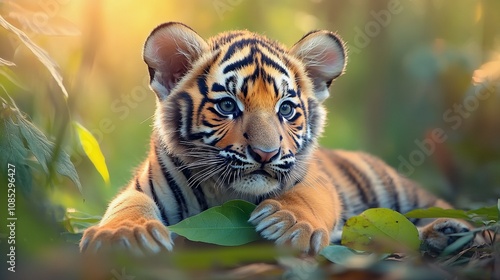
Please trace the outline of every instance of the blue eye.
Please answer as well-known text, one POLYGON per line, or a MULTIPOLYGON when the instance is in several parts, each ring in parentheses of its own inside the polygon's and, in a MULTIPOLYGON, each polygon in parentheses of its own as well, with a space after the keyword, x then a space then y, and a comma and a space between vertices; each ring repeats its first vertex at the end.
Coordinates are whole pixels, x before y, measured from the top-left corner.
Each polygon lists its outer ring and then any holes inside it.
POLYGON ((237 107, 236 103, 233 99, 229 98, 222 98, 216 105, 219 112, 225 115, 231 115, 237 112, 237 107))
POLYGON ((290 119, 294 116, 295 112, 294 106, 293 103, 289 102, 290 101, 286 101, 281 104, 279 109, 279 113, 282 117, 286 119, 290 119))

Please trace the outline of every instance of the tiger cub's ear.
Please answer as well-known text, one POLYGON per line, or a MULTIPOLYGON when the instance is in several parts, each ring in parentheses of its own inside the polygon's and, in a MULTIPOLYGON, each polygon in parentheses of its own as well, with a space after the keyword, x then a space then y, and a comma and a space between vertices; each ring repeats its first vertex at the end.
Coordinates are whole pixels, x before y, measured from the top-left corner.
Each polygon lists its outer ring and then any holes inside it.
POLYGON ((144 60, 148 66, 150 77, 150 84, 160 100, 165 98, 172 90, 183 76, 191 69, 192 63, 198 59, 203 53, 208 50, 208 45, 198 34, 184 24, 173 22, 169 22, 156 27, 150 34, 145 43, 143 55, 144 60))
POLYGON ((308 75, 313 80, 314 90, 317 98, 320 102, 325 100, 329 95, 328 89, 332 81, 343 73, 346 63, 346 54, 343 42, 338 36, 331 32, 324 30, 310 32, 301 39, 290 49, 290 53, 300 59, 305 66, 308 75))

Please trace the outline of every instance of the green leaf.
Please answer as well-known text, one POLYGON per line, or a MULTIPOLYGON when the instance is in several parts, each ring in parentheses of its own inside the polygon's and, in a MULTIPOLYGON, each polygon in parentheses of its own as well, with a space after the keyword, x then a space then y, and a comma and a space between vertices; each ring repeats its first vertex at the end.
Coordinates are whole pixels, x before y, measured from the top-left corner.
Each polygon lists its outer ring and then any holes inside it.
POLYGON ((223 204, 223 205, 211 208, 199 214, 186 219, 174 225, 168 227, 171 231, 183 236, 192 241, 198 241, 227 246, 237 246, 261 239, 253 226, 248 222, 251 212, 255 209, 255 205, 242 200, 233 200, 223 204))
POLYGON ((17 107, 11 98, 9 103, 6 99, 0 98, 1 102, 0 113, 3 122, 0 125, 0 148, 2 152, 0 156, 0 162, 3 166, 8 163, 15 164, 19 174, 18 178, 20 185, 25 186, 28 191, 31 184, 30 163, 35 162, 28 158, 31 152, 37 163, 46 175, 50 175, 48 165, 53 164, 56 172, 62 175, 69 177, 81 192, 81 186, 78 175, 73 164, 70 160, 70 156, 61 149, 58 152, 57 158, 53 160, 54 145, 38 128, 25 117, 17 107))
POLYGON ((365 211, 359 215, 350 218, 346 223, 343 229, 342 235, 341 244, 357 250, 385 252, 388 253, 397 252, 402 249, 419 250, 420 242, 418 231, 412 223, 401 214, 393 210, 384 208, 373 208, 365 211))
POLYGON ((99 223, 102 217, 92 215, 70 208, 66 209, 66 213, 61 221, 62 225, 71 233, 80 233, 89 227, 99 223))
POLYGON ((496 206, 489 206, 487 207, 483 207, 476 209, 470 210, 466 212, 469 217, 469 220, 476 222, 488 223, 492 221, 498 222, 499 220, 499 215, 498 210, 496 206))
POLYGON ((347 247, 339 245, 331 245, 326 247, 320 252, 320 256, 321 255, 330 261, 337 264, 345 265, 354 257, 358 256, 360 254, 358 254, 351 249, 347 247))
POLYGON ((372 254, 360 253, 353 250, 347 247, 340 245, 331 245, 324 248, 320 253, 323 257, 334 263, 342 265, 346 267, 353 268, 367 268, 375 263, 387 258, 390 254, 372 254))
POLYGON ((18 116, 18 121, 17 123, 20 131, 23 137, 26 141, 26 145, 33 154, 46 174, 50 175, 48 167, 49 164, 54 164, 54 170, 61 175, 66 176, 72 180, 81 193, 82 189, 77 172, 67 153, 61 149, 58 151, 57 158, 53 160, 54 148, 54 144, 48 140, 46 136, 33 124, 25 118, 18 116))
POLYGON ((29 152, 23 144, 23 140, 18 127, 13 121, 12 117, 15 112, 6 103, 2 103, 0 109, 0 169, 7 170, 8 164, 12 164, 15 166, 16 180, 16 186, 20 187, 25 191, 31 191, 32 179, 29 167, 26 160, 27 156, 29 152))
POLYGON ((404 215, 408 218, 446 218, 467 219, 468 217, 466 211, 457 209, 444 209, 437 207, 429 207, 431 208, 423 209, 416 209, 409 212, 404 215))
POLYGON ((99 172, 106 184, 109 184, 109 174, 105 160, 105 159, 99 146, 99 144, 95 138, 87 129, 77 122, 73 122, 76 131, 81 145, 84 151, 98 172, 99 172))
MULTIPOLYGON (((23 143, 20 133, 19 128, 14 121, 12 117, 15 111, 8 107, 5 108, 0 108, 0 113, 2 122, 0 128, 0 143, 2 150, 0 154, 2 158, 5 162, 13 161, 18 162, 24 162, 27 156, 28 152, 23 143)), ((2 106, 6 106, 4 103, 2 106)))
POLYGON ((493 221, 499 221, 499 215, 497 206, 489 206, 467 211, 463 210, 455 209, 444 209, 436 207, 432 207, 427 209, 419 209, 413 210, 405 214, 406 217, 411 218, 452 218, 468 220, 470 221, 483 223, 493 221))
POLYGON ((446 256, 451 254, 455 252, 460 249, 464 248, 466 244, 469 244, 474 238, 474 233, 469 231, 466 235, 462 236, 456 240, 456 241, 449 245, 442 251, 441 256, 446 256))
POLYGON ((18 118, 18 126, 21 133, 23 137, 26 141, 26 144, 37 160, 42 167, 45 173, 48 173, 48 166, 52 159, 53 145, 41 131, 34 125, 28 121, 22 118, 18 118))

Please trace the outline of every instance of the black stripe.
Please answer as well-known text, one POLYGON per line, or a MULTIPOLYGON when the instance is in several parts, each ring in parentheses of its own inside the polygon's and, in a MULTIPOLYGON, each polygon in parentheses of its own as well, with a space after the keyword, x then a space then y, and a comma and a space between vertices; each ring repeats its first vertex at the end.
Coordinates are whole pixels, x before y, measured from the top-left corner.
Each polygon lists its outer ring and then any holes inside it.
POLYGON ((261 60, 262 64, 267 65, 277 70, 287 77, 289 77, 289 75, 287 71, 280 65, 277 63, 272 59, 266 55, 262 53, 261 54, 261 60))
MULTIPOLYGON (((178 123, 177 129, 179 138, 184 139, 181 136, 180 132, 184 126, 187 128, 187 139, 183 140, 194 140, 191 132, 193 112, 193 102, 189 93, 185 92, 180 92, 176 97, 178 98, 174 101, 177 109, 179 110, 172 110, 175 115, 172 119, 178 123), (187 106, 186 110, 179 109, 185 107, 187 106), (183 115, 184 111, 186 111, 186 116, 183 115)), ((164 123, 170 123, 169 119, 167 118, 169 114, 165 114, 165 118, 164 123)))
MULTIPOLYGON (((410 211, 419 208, 419 197, 417 191, 417 189, 413 182, 405 178, 406 184, 406 186, 403 186, 403 187, 412 189, 411 190, 411 193, 413 200, 410 211)), ((420 219, 418 218, 414 218, 410 220, 412 221, 412 223, 416 224, 418 223, 420 219)))
POLYGON ((287 97, 297 97, 297 95, 298 95, 296 91, 292 89, 288 89, 286 93, 287 95, 287 97))
POLYGON ((331 153, 333 161, 339 168, 339 169, 352 184, 357 188, 363 203, 369 208, 378 207, 379 205, 376 195, 370 183, 365 175, 351 162, 335 153, 331 153))
POLYGON ((136 179, 135 189, 138 191, 143 193, 143 191, 141 185, 140 185, 138 177, 136 179))
POLYGON ((165 179, 173 194, 175 199, 178 206, 178 215, 181 221, 185 218, 184 213, 188 214, 188 211, 186 201, 184 196, 179 186, 174 179, 166 167, 160 156, 160 154, 157 148, 155 150, 157 159, 159 164, 161 168, 162 173, 165 179))
POLYGON ((277 85, 275 79, 274 80, 271 76, 270 79, 269 78, 268 83, 270 83, 273 87, 274 93, 275 91, 275 96, 278 97, 280 96, 280 90, 279 90, 277 85))
POLYGON ((211 91, 214 92, 226 92, 226 88, 222 85, 218 83, 214 83, 212 86, 211 91))
POLYGON ((162 221, 163 224, 168 226, 170 224, 169 223, 163 204, 161 203, 160 202, 156 193, 155 186, 152 179, 153 174, 152 173, 152 169, 150 164, 149 167, 149 183, 152 194, 153 200, 158 208, 160 212, 162 221))
MULTIPOLYGON (((320 164, 319 166, 323 174, 327 175, 334 187, 337 192, 339 199, 340 200, 342 205, 341 210, 341 219, 343 224, 345 224, 349 217, 348 215, 352 214, 352 211, 350 203, 347 202, 347 198, 345 196, 345 190, 338 183, 329 170, 327 170, 324 164, 320 164)), ((334 226, 334 227, 338 224, 338 220, 337 222, 334 226)))
POLYGON ((386 173, 387 183, 386 187, 392 190, 392 198, 393 202, 392 209, 398 212, 402 211, 401 210, 399 200, 399 194, 397 190, 393 180, 391 176, 390 175, 386 173))
POLYGON ((342 193, 336 185, 335 187, 338 191, 338 195, 340 200, 342 204, 342 207, 343 211, 341 211, 341 216, 342 224, 345 224, 349 217, 347 217, 347 210, 346 212, 347 206, 347 200, 345 197, 343 191, 342 193))
POLYGON ((235 53, 239 50, 250 44, 258 42, 254 39, 242 39, 244 40, 239 40, 231 44, 228 48, 224 56, 220 62, 221 65, 223 63, 230 59, 233 55, 235 53))
POLYGON ((296 112, 293 118, 292 118, 287 121, 292 122, 294 122, 299 118, 303 115, 302 114, 298 112, 296 112))
POLYGON ((401 188, 405 190, 409 190, 409 194, 410 194, 407 198, 408 201, 410 205, 409 204, 410 209, 409 210, 417 209, 419 206, 419 198, 415 184, 415 183, 405 177, 402 177, 400 181, 401 181, 401 188))
POLYGON ((204 74, 199 76, 197 80, 197 83, 200 94, 201 94, 204 96, 206 96, 208 93, 209 89, 206 82, 206 75, 204 72, 204 74))
MULTIPOLYGON (((195 196, 200 207, 201 211, 207 210, 208 206, 205 195, 203 191, 200 186, 199 182, 195 182, 195 184, 192 189, 193 193, 195 196)), ((179 169, 180 169, 187 181, 191 178, 192 174, 191 170, 187 169, 189 168, 184 168, 182 162, 176 157, 172 157, 172 159, 175 166, 179 169)))
POLYGON ((289 135, 292 139, 293 140, 297 150, 299 150, 301 145, 300 144, 295 138, 296 135, 291 132, 288 132, 289 135))
POLYGON ((401 212, 399 200, 399 195, 393 179, 387 171, 386 173, 386 167, 382 165, 382 163, 371 157, 366 155, 362 155, 363 159, 374 173, 378 175, 381 180, 386 191, 391 197, 391 204, 390 208, 398 212, 401 212))
POLYGON ((223 74, 225 74, 231 71, 233 71, 237 69, 241 69, 245 67, 254 63, 254 56, 256 51, 255 48, 251 48, 249 55, 237 61, 233 62, 226 66, 223 70, 223 74))
POLYGON ((213 42, 212 50, 214 50, 219 49, 221 45, 224 45, 228 43, 235 38, 241 36, 245 34, 242 32, 233 31, 229 33, 225 33, 224 36, 218 37, 216 41, 215 39, 213 42))

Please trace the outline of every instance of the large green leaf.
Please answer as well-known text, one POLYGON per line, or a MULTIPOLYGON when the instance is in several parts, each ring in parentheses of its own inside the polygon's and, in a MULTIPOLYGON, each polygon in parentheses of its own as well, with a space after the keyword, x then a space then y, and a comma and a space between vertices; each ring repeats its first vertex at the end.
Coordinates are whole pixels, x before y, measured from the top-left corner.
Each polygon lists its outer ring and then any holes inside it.
POLYGON ((388 253, 397 252, 401 250, 418 250, 420 245, 420 241, 417 229, 410 221, 401 214, 393 210, 384 208, 373 208, 365 211, 357 216, 351 217, 346 223, 343 229, 342 235, 341 244, 354 249, 368 251, 374 250, 380 252, 384 252, 388 253))
POLYGON ((254 226, 247 222, 251 213, 255 208, 255 205, 242 200, 233 200, 223 204, 223 205, 211 208, 199 214, 186 219, 174 225, 167 227, 173 232, 185 237, 190 240, 227 246, 235 246, 244 244, 261 239, 256 231, 254 226))
POLYGON ((83 126, 77 122, 73 122, 76 131, 81 145, 84 151, 96 169, 100 174, 105 182, 108 184, 109 182, 109 174, 105 160, 101 150, 99 144, 93 135, 83 126))

